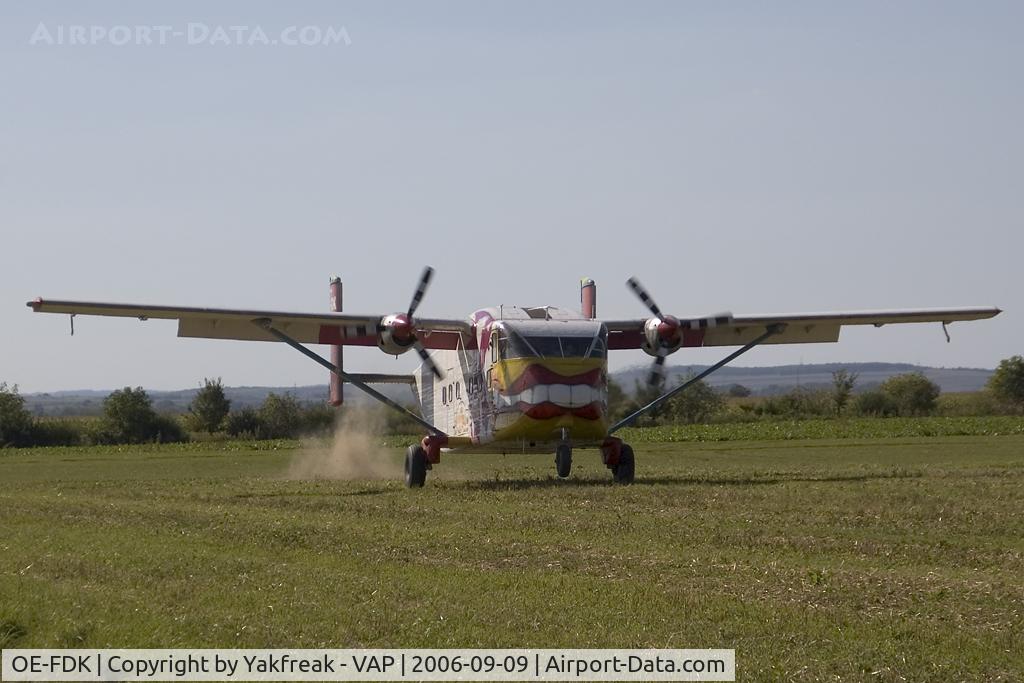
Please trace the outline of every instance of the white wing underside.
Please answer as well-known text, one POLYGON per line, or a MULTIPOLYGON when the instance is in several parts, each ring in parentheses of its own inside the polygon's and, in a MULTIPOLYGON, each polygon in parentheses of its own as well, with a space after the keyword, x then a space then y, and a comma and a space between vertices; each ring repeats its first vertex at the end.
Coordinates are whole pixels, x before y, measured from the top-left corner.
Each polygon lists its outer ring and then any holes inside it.
MULTIPOLYGON (((691 330, 695 343, 683 345, 702 346, 733 346, 746 344, 758 337, 771 325, 783 325, 784 329, 763 342, 767 344, 810 343, 826 343, 838 341, 842 326, 869 325, 880 327, 885 325, 929 322, 948 324, 953 322, 985 319, 1000 314, 1000 309, 993 307, 964 307, 897 310, 880 310, 786 314, 748 314, 731 316, 728 322, 715 324, 714 317, 683 319, 709 321, 691 330)), ((635 335, 642 331, 645 318, 625 321, 605 321, 610 331, 635 335)))

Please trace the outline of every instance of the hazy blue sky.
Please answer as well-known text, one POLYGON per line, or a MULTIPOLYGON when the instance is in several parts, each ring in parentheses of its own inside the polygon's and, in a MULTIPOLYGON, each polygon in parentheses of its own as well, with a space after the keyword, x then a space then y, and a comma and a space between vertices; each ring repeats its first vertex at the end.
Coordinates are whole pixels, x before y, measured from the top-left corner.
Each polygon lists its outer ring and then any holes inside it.
MULTIPOLYGON (((645 311, 623 284, 638 275, 663 307, 681 315, 961 305, 1000 305, 1006 313, 994 320, 954 325, 949 345, 936 325, 846 330, 839 344, 764 348, 745 356, 743 364, 878 360, 989 367, 1024 348, 1020 268, 1024 244, 1024 2, 675 3, 165 3, 0 4, 0 255, 0 378, 30 391, 142 385, 153 388, 193 387, 205 376, 222 376, 228 384, 285 385, 324 382, 326 373, 283 345, 176 339, 174 323, 79 317, 72 339, 66 317, 32 314, 23 303, 36 296, 155 303, 312 310, 327 308, 329 275, 343 276, 349 312, 404 310, 423 265, 438 269, 422 314, 455 317, 497 303, 577 305, 579 277, 596 278, 602 317, 641 317, 645 311), (54 38, 60 26, 171 26, 185 32, 189 23, 208 28, 244 25, 275 40, 288 26, 344 27, 351 42, 324 46, 168 44, 30 44, 41 23, 54 38)), ((373 349, 348 352, 350 369, 408 372, 415 356, 395 360, 373 349)), ((669 363, 708 362, 725 353, 720 349, 675 354, 669 363)), ((649 361, 641 352, 621 352, 612 368, 649 361)))

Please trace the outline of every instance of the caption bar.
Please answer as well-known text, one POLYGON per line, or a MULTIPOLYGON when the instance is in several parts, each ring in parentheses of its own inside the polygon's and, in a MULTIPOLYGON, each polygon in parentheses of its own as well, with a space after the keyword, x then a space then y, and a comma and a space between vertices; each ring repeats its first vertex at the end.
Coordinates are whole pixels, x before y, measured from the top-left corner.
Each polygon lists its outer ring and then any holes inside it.
POLYGON ((725 649, 280 649, 7 649, 2 652, 2 680, 7 681, 224 681, 245 680, 278 681, 602 681, 735 681, 735 650, 725 649))

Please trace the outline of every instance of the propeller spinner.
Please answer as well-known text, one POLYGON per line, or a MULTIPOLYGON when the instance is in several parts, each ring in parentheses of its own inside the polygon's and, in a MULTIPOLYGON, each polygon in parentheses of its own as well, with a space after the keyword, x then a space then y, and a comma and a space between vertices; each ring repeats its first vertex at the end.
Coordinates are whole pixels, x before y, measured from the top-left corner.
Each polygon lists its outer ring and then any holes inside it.
POLYGON ((664 375, 664 366, 667 356, 678 348, 682 340, 681 324, 678 318, 670 315, 664 315, 651 296, 636 277, 631 277, 626 283, 654 316, 645 326, 645 334, 649 348, 644 349, 653 354, 655 359, 648 377, 648 384, 652 386, 658 384, 664 375))
POLYGON ((389 315, 382 319, 378 329, 379 333, 379 344, 382 350, 388 353, 399 354, 403 353, 411 347, 415 349, 422 361, 437 378, 443 379, 443 373, 433 360, 421 341, 418 334, 414 316, 425 294, 433 275, 433 269, 429 266, 424 269, 408 308, 406 312, 389 315))

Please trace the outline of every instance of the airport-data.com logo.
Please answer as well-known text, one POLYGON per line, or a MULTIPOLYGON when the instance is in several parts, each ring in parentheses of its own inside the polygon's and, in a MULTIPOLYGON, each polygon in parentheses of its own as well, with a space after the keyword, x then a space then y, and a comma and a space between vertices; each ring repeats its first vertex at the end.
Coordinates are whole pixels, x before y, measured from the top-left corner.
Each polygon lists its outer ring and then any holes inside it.
POLYGON ((176 45, 226 47, 312 47, 349 46, 352 42, 345 26, 296 25, 268 30, 259 25, 226 25, 191 22, 184 25, 149 25, 47 24, 40 22, 32 32, 28 40, 29 45, 41 47, 87 46, 171 46, 176 45))

